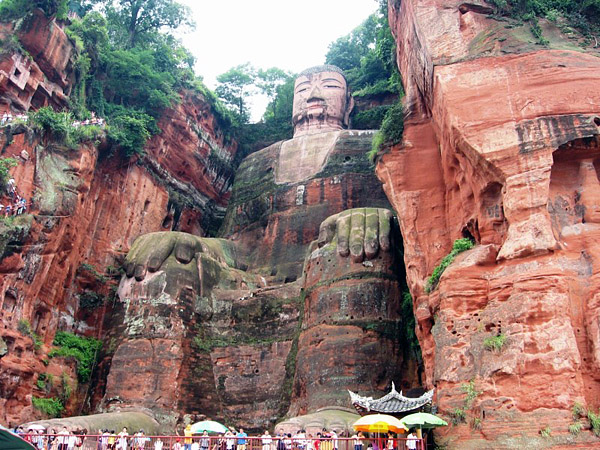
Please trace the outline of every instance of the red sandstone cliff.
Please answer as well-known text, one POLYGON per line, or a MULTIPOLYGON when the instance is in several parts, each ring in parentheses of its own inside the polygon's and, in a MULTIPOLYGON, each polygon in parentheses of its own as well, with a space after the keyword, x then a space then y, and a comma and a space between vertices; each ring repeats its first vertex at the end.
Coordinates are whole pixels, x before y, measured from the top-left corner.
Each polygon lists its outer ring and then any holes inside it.
POLYGON ((466 421, 437 431, 437 439, 454 448, 549 448, 579 442, 587 448, 600 446, 589 430, 575 437, 568 434, 575 402, 597 412, 600 402, 598 310, 598 210, 600 139, 600 59, 596 51, 585 52, 550 24, 542 23, 551 45, 542 48, 523 28, 511 29, 487 16, 491 9, 469 4, 431 0, 390 1, 389 20, 398 44, 398 62, 405 84, 407 113, 403 144, 393 148, 379 160, 377 172, 399 216, 403 236, 408 282, 413 298, 428 387, 435 387, 439 411, 450 418, 458 409, 466 412, 466 421), (438 287, 429 294, 425 291, 426 280, 457 238, 472 236, 478 245, 462 255, 443 273, 438 287), (500 335, 506 338, 500 351, 485 350, 484 339, 500 335), (552 438, 542 438, 540 430, 551 429, 552 438), (472 404, 467 401, 469 386, 474 386, 472 404))
MULTIPOLYGON (((48 366, 43 365, 57 329, 77 332, 97 337, 102 336, 104 315, 110 314, 111 302, 90 310, 81 307, 81 295, 89 290, 111 297, 112 266, 117 268, 136 236, 153 231, 178 229, 202 235, 222 218, 233 174, 227 168, 235 154, 237 144, 226 139, 208 103, 200 94, 184 92, 180 103, 164 114, 159 125, 162 131, 147 144, 147 155, 138 161, 126 161, 109 155, 105 146, 83 145, 74 151, 45 140, 23 125, 6 125, 0 138, 0 157, 16 157, 18 165, 10 171, 21 195, 33 201, 29 215, 18 217, 13 224, 2 224, 1 237, 4 252, 0 267, 0 419, 5 425, 19 423, 41 416, 31 405, 31 396, 47 396, 36 384, 39 373, 51 373, 58 381, 64 371, 70 384, 75 388, 74 362, 51 359, 48 366), (43 342, 42 348, 36 350, 32 339, 16 329, 21 320, 26 320, 43 342)), ((58 23, 36 12, 20 29, 20 43, 32 58, 25 57, 20 50, 4 51, 0 57, 0 106, 0 110, 25 111, 46 105, 65 106, 73 78, 71 58, 75 50, 58 23)), ((80 413, 87 388, 83 386, 67 404, 67 413, 80 413)), ((8 27, 0 31, 7 37, 12 30, 8 27)))

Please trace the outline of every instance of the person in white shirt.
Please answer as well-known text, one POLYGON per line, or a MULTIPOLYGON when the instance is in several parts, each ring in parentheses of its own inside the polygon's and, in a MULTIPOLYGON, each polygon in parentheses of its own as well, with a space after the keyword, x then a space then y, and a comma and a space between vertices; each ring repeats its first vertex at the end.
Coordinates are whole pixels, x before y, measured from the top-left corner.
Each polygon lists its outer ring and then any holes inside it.
POLYGON ((154 446, 154 450, 162 450, 163 448, 163 442, 160 437, 155 441, 154 446))
POLYGON ((128 432, 126 427, 124 427, 122 431, 118 434, 117 449, 122 450, 127 450, 127 442, 128 432))
POLYGON ((332 430, 331 432, 331 436, 333 447, 334 450, 338 450, 338 436, 335 430, 332 430))
POLYGON ((106 430, 99 430, 99 432, 101 436, 100 441, 102 450, 107 450, 108 448, 108 442, 109 434, 108 430, 104 429, 106 430))
POLYGON ((77 441, 77 437, 74 433, 70 432, 68 437, 67 444, 67 449, 70 450, 74 450, 77 441))
POLYGON ((69 433, 65 425, 62 430, 58 433, 58 438, 57 436, 58 442, 58 450, 67 450, 68 448, 68 437, 69 433))
POLYGON ((227 431, 227 432, 225 435, 227 439, 226 440, 226 449, 228 450, 232 450, 235 442, 234 436, 232 432, 231 431, 227 431))
POLYGON ((272 438, 267 429, 261 437, 262 443, 262 450, 270 450, 270 449, 272 442, 272 438))
POLYGON ((306 439, 305 431, 303 430, 299 430, 296 434, 294 438, 294 439, 299 450, 305 450, 306 446, 305 437, 306 439))
POLYGON ((406 439, 407 449, 410 450, 416 450, 417 448, 417 437, 414 433, 413 429, 409 435, 408 435, 406 439))

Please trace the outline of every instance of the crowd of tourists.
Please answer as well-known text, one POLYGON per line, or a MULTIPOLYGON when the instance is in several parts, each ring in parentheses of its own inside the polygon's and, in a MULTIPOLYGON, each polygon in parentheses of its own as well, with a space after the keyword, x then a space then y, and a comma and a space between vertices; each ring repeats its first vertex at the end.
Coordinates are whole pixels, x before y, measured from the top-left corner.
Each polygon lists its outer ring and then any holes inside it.
POLYGON ((413 433, 402 439, 394 438, 391 434, 384 438, 368 439, 360 432, 350 436, 338 435, 335 430, 323 430, 313 435, 303 430, 299 430, 295 433, 278 433, 271 435, 267 429, 261 436, 250 437, 241 427, 239 430, 231 429, 216 436, 209 436, 206 431, 200 435, 193 433, 191 427, 187 425, 182 436, 147 436, 142 429, 132 433, 125 427, 117 433, 115 430, 103 429, 96 434, 88 434, 87 429, 70 431, 65 427, 58 431, 52 428, 45 430, 28 429, 26 432, 21 426, 15 431, 38 450, 413 450, 417 449, 418 437, 413 433))
MULTIPOLYGON (((83 126, 95 125, 96 126, 104 127, 105 123, 105 119, 95 116, 97 115, 92 111, 90 119, 72 121, 71 125, 76 128, 83 126)), ((0 118, 0 126, 8 125, 14 121, 28 122, 28 114, 18 114, 14 115, 9 111, 5 111, 0 118)))
POLYGON ((20 215, 25 213, 30 205, 25 198, 20 195, 15 182, 14 178, 10 178, 7 183, 6 189, 7 191, 6 196, 0 197, 0 212, 4 217, 20 215))
POLYGON ((25 121, 29 120, 27 114, 16 114, 13 118, 13 116, 11 112, 4 112, 0 120, 0 125, 4 125, 13 122, 13 120, 25 121))
POLYGON ((66 426, 58 431, 54 428, 46 430, 44 429, 28 429, 26 432, 21 426, 14 431, 25 440, 33 445, 37 450, 69 450, 82 449, 85 437, 88 433, 86 429, 81 430, 69 431, 66 426))

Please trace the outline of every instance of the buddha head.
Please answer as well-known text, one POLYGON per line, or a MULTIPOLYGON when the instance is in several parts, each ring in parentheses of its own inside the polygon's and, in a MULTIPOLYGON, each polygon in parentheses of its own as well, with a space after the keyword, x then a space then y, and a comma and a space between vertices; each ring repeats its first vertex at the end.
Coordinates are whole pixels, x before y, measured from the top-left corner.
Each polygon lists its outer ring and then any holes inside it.
POLYGON ((305 70, 296 78, 294 90, 293 115, 294 137, 310 134, 339 130, 347 127, 349 116, 353 106, 353 101, 348 91, 346 79, 341 69, 332 65, 322 65, 313 67, 305 70))

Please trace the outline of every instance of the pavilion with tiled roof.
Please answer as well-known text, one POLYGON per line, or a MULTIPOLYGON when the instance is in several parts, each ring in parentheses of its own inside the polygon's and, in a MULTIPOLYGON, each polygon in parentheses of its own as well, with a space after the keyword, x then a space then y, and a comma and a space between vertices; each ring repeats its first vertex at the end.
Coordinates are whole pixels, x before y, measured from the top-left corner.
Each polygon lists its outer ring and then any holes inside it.
POLYGON ((348 390, 353 405, 361 415, 370 412, 375 412, 387 414, 396 414, 412 412, 417 410, 432 402, 434 391, 433 389, 416 398, 411 398, 403 396, 401 392, 396 391, 394 383, 392 381, 392 388, 390 392, 384 396, 378 399, 374 399, 371 397, 364 397, 348 390))

